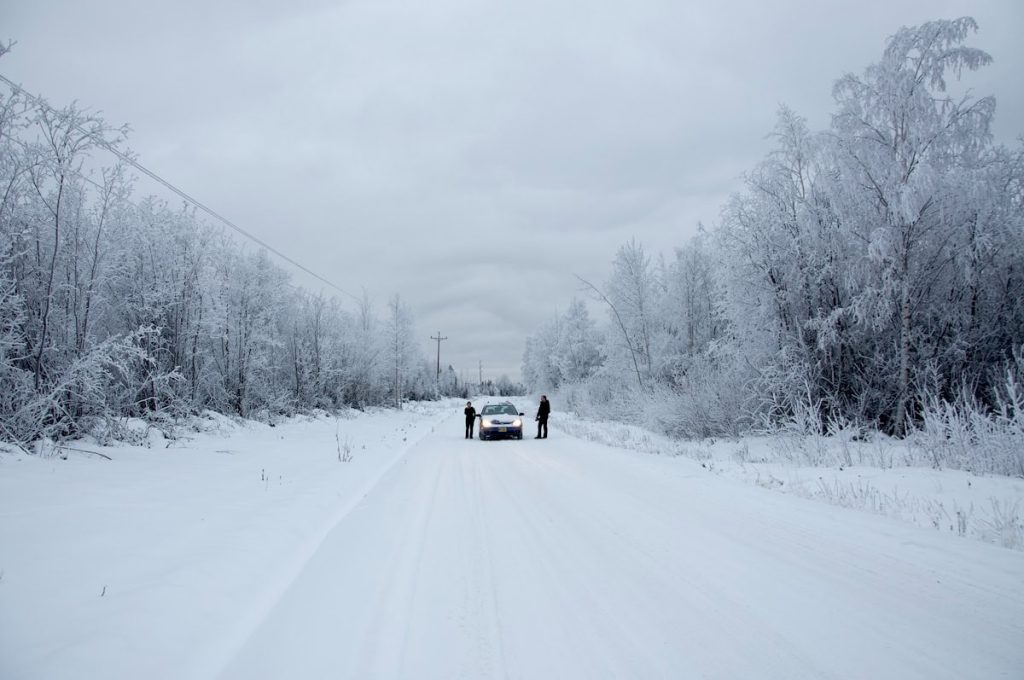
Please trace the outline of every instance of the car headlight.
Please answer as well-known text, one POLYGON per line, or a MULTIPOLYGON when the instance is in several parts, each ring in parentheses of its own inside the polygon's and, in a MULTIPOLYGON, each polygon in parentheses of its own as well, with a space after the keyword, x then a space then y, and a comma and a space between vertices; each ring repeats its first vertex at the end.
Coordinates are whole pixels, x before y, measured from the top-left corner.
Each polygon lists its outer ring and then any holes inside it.
POLYGON ((512 424, 515 427, 521 427, 523 422, 519 419, 515 419, 512 424))
POLYGON ((483 419, 482 422, 483 427, 491 427, 493 422, 489 419, 483 419))

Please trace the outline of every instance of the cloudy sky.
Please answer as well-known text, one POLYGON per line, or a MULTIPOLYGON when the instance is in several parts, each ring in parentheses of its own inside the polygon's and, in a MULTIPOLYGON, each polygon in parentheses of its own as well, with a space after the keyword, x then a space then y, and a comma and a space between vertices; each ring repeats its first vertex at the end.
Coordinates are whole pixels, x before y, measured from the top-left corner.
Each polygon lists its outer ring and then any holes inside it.
MULTIPOLYGON (((700 221, 712 227, 727 196, 738 189, 741 174, 764 156, 777 107, 785 102, 819 129, 828 125, 833 80, 879 59, 886 38, 903 25, 970 14, 981 27, 970 43, 991 53, 995 64, 969 77, 975 94, 997 96, 996 138, 1008 143, 1024 133, 1024 3, 1019 0, 717 0, 710 2, 671 0, 504 0, 204 1, 37 0, 2 3, 0 38, 18 43, 0 62, 0 73, 58 106, 74 101, 134 130, 128 140, 144 165, 314 271, 356 295, 365 288, 381 308, 397 292, 413 309, 427 356, 435 357, 430 335, 443 333, 442 361, 473 378, 481 361, 485 377, 518 376, 525 337, 581 293, 574 273, 600 284, 619 245, 635 237, 656 254, 685 243, 700 221)), ((316 291, 323 286, 297 272, 294 279, 316 291)), ((139 183, 141 193, 159 193, 157 187, 139 183)))

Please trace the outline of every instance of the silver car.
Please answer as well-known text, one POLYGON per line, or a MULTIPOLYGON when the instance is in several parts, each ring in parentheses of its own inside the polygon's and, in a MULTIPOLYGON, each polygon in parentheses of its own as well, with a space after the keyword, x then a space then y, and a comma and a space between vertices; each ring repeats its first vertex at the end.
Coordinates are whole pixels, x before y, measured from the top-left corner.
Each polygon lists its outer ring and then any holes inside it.
POLYGON ((488 404, 483 407, 479 415, 481 420, 478 432, 480 440, 503 438, 510 438, 523 439, 523 419, 524 413, 520 412, 509 401, 498 404, 488 404))

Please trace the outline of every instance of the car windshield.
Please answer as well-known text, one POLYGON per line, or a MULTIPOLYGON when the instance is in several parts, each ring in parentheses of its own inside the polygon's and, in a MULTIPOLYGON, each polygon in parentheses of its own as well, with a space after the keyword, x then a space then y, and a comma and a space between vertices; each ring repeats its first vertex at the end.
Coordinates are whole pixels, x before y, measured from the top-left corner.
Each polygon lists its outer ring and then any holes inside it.
POLYGON ((510 404, 502 404, 500 405, 486 405, 482 411, 482 415, 495 415, 499 414, 518 415, 518 411, 510 404))

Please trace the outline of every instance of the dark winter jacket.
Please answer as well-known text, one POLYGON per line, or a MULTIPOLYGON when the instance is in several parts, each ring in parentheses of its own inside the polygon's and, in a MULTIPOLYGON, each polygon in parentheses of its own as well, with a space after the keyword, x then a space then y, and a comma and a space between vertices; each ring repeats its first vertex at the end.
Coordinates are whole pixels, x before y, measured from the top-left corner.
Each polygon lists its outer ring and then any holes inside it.
POLYGON ((547 421, 550 411, 550 403, 547 399, 540 402, 537 414, 537 420, 543 421, 547 421))
POLYGON ((464 410, 467 425, 468 424, 474 422, 476 415, 476 411, 474 407, 468 405, 464 410))

